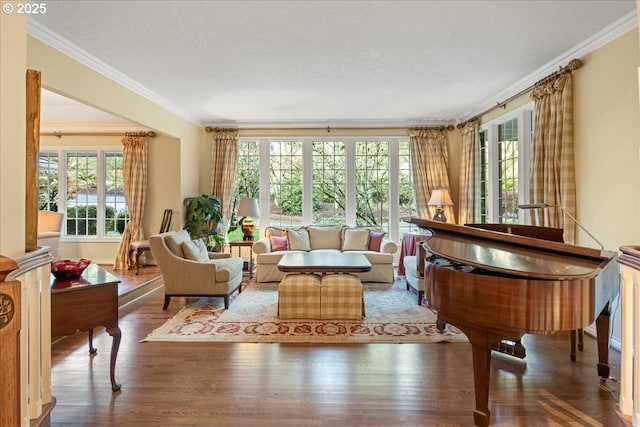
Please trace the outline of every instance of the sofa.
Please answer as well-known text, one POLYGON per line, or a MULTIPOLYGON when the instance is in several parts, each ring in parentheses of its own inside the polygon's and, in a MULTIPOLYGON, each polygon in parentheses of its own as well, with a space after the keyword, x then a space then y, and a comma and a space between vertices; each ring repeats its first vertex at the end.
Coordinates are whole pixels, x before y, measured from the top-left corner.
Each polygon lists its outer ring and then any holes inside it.
POLYGON ((388 239, 383 231, 374 227, 354 227, 333 225, 327 226, 309 225, 304 227, 287 229, 274 227, 267 227, 263 237, 253 243, 253 253, 255 254, 256 282, 280 282, 286 274, 278 269, 277 265, 284 253, 291 250, 306 251, 356 251, 364 254, 372 266, 370 271, 356 274, 362 282, 371 282, 394 283, 394 254, 399 249, 396 243, 388 239))
POLYGON ((239 258, 234 258, 227 254, 208 252, 202 240, 192 240, 186 230, 179 230, 152 235, 149 240, 152 254, 160 269, 164 281, 165 301, 162 309, 166 310, 172 296, 202 296, 223 297, 225 310, 229 308, 229 297, 236 289, 241 292, 243 260, 239 258))

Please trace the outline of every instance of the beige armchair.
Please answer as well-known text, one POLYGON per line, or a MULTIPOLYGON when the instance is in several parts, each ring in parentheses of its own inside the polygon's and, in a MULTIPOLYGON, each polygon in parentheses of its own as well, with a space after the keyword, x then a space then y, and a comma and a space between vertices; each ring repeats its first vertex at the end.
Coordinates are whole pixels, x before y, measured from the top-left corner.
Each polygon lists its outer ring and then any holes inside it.
POLYGON ((167 309, 172 296, 206 296, 223 297, 225 310, 229 308, 229 295, 237 289, 241 292, 243 260, 239 258, 231 258, 230 254, 208 253, 201 240, 193 241, 185 230, 171 231, 150 236, 151 252, 159 267, 164 280, 165 299, 163 309, 167 309))
POLYGON ((64 215, 60 212, 44 211, 38 211, 37 244, 39 247, 47 246, 51 248, 51 255, 54 261, 60 260, 60 241, 62 225, 64 215))

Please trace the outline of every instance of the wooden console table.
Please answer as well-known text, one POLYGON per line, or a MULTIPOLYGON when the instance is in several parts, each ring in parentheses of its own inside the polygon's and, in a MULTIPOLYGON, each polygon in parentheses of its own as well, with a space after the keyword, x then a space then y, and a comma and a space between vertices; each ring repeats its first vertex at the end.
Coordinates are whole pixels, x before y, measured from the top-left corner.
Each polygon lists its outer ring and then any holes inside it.
POLYGON ((249 247, 249 256, 248 260, 242 260, 247 265, 247 269, 249 272, 249 277, 252 278, 253 266, 253 256, 252 247, 255 241, 251 240, 245 240, 239 239, 241 240, 235 240, 228 242, 230 248, 230 252, 233 257, 233 248, 236 247, 238 248, 238 256, 242 258, 242 247, 249 247))
POLYGON ((78 331, 89 331, 89 351, 91 355, 97 351, 93 346, 93 329, 98 326, 105 326, 107 331, 112 337, 110 368, 110 379, 113 392, 120 390, 121 385, 115 382, 115 367, 117 355, 121 339, 121 331, 118 325, 118 279, 96 264, 90 264, 79 279, 58 280, 51 274, 51 336, 60 336, 71 335, 78 331))

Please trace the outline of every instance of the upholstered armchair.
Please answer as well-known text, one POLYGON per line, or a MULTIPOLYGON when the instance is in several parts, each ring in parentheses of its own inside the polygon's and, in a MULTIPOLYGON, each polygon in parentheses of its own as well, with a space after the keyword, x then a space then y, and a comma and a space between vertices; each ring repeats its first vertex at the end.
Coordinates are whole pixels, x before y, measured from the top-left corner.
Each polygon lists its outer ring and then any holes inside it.
POLYGON ((54 261, 60 260, 60 248, 59 250, 62 225, 64 216, 61 212, 43 211, 38 211, 37 243, 39 247, 46 246, 52 248, 50 253, 54 261))
POLYGON ((167 309, 172 296, 200 296, 223 297, 225 310, 229 308, 229 296, 237 289, 241 292, 243 260, 239 258, 233 258, 228 254, 213 253, 207 252, 206 248, 201 240, 192 240, 185 230, 171 231, 150 236, 151 252, 159 267, 164 281, 165 298, 163 309, 167 309))

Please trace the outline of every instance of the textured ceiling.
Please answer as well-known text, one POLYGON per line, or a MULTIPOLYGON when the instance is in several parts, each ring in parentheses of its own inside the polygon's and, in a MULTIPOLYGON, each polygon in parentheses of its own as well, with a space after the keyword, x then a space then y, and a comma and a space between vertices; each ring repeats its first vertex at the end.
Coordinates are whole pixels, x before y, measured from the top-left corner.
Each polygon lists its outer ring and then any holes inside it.
POLYGON ((197 124, 279 125, 306 124, 357 125, 434 123, 460 120, 482 108, 488 101, 552 65, 585 42, 617 22, 627 22, 636 9, 633 1, 276 1, 62 1, 48 2, 46 14, 29 17, 29 32, 47 43, 63 45, 64 51, 95 68, 197 124))

